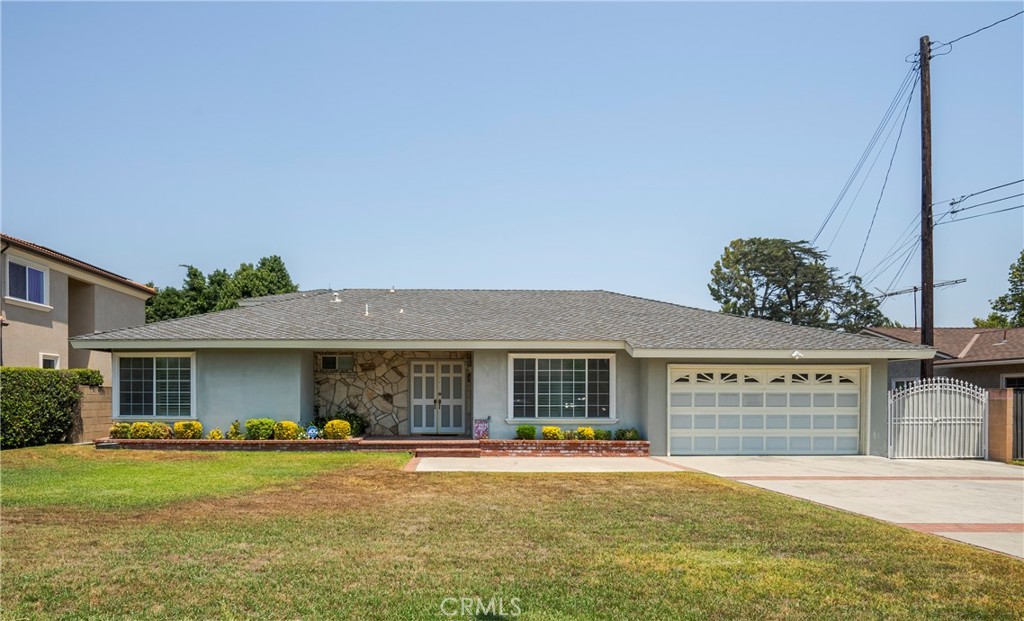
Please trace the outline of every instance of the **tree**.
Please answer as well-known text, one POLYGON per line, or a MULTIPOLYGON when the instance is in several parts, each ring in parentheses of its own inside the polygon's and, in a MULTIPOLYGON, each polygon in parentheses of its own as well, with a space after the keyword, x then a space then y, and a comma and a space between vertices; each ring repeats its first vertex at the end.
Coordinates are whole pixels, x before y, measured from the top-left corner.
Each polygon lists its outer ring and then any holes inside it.
POLYGON ((974 326, 985 328, 1001 328, 1024 327, 1024 250, 1022 250, 1017 260, 1010 265, 1008 278, 1009 288, 1008 292, 990 301, 992 310, 986 319, 974 318, 974 326))
POLYGON ((157 288, 157 294, 148 300, 146 306, 146 322, 151 322, 228 309, 236 307, 239 299, 298 291, 298 287, 292 280, 282 259, 276 255, 261 258, 255 267, 250 263, 242 263, 233 274, 224 269, 216 269, 207 276, 194 266, 185 264, 186 274, 180 289, 173 287, 157 288))
POLYGON ((733 240, 711 270, 712 281, 708 286, 712 298, 721 305, 721 312, 786 322, 793 324, 855 332, 870 325, 892 325, 879 308, 878 300, 865 291, 858 276, 840 276, 836 269, 827 265, 828 256, 805 241, 792 241, 784 239, 749 238, 733 240))

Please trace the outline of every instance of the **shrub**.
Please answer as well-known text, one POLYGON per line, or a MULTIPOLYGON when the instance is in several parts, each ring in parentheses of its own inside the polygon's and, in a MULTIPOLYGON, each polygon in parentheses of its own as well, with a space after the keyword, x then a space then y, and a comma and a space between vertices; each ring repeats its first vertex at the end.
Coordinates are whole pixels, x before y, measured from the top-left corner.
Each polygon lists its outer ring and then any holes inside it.
POLYGON ((324 428, 324 436, 328 439, 344 439, 351 436, 351 426, 347 421, 337 419, 327 422, 324 428))
POLYGON ((637 429, 633 428, 626 429, 618 429, 615 433, 615 439, 622 441, 636 441, 640 440, 640 435, 637 429))
POLYGON ((350 410, 344 410, 337 413, 334 420, 341 420, 349 423, 352 436, 362 436, 368 427, 368 421, 362 415, 350 410))
POLYGON ((269 418, 252 418, 247 420, 245 424, 246 434, 246 439, 253 440, 266 440, 273 437, 275 421, 269 418))
POLYGON ((102 375, 98 370, 92 369, 68 369, 67 372, 73 376, 78 385, 91 386, 102 386, 104 380, 102 375))
POLYGON ((203 432, 202 424, 197 421, 180 421, 174 423, 173 429, 175 437, 181 439, 201 439, 203 432))
POLYGON ((594 431, 594 439, 601 441, 607 441, 612 439, 612 434, 610 430, 604 429, 598 429, 594 431))
POLYGON ((576 431, 572 430, 565 430, 561 433, 563 434, 563 439, 568 440, 577 440, 577 435, 576 431))
POLYGON ((74 373, 67 370, 3 367, 0 372, 0 448, 15 448, 67 441, 70 437, 75 413, 80 403, 81 395, 77 389, 78 381, 74 373))
POLYGON ((227 439, 232 440, 241 440, 245 438, 241 430, 241 424, 239 420, 236 420, 231 423, 227 435, 227 439))
POLYGON ((561 440, 565 438, 564 434, 560 428, 555 426, 544 426, 541 431, 542 438, 546 440, 561 440))
POLYGON ((532 425, 521 425, 516 427, 516 439, 527 440, 532 440, 536 439, 536 427, 532 425))
POLYGON ((129 438, 131 425, 128 423, 122 422, 120 423, 116 423, 110 428, 109 437, 113 439, 124 439, 129 438))
POLYGON ((220 428, 215 428, 208 433, 207 439, 214 440, 221 440, 225 438, 220 428))
POLYGON ((576 435, 577 439, 582 440, 595 440, 595 430, 591 427, 583 426, 579 426, 576 431, 576 435))
POLYGON ((134 439, 148 439, 152 437, 152 424, 145 422, 137 422, 131 424, 129 432, 129 438, 134 439))
POLYGON ((274 425, 273 432, 274 439, 281 440, 294 440, 298 439, 300 430, 298 425, 294 422, 290 421, 281 421, 274 425))
POLYGON ((164 423, 161 422, 151 423, 151 432, 150 439, 170 439, 172 436, 172 432, 171 427, 164 423))

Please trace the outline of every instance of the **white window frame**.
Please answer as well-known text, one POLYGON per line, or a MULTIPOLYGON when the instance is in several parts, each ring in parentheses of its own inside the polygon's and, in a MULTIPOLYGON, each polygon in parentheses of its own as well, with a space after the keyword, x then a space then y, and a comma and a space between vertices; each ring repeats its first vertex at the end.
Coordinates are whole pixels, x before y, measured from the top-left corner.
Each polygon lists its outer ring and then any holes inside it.
POLYGON ((53 360, 55 364, 54 369, 60 369, 60 354, 43 353, 39 353, 39 368, 45 368, 44 363, 45 360, 53 360))
POLYGON ((1000 375, 1000 388, 1007 388, 1007 379, 1012 378, 1024 378, 1024 373, 1008 373, 1000 375))
MULTIPOLYGON (((46 266, 24 259, 20 256, 13 256, 7 255, 3 267, 4 289, 3 293, 5 302, 38 310, 49 311, 53 309, 50 303, 50 270, 46 266), (18 297, 13 297, 10 292, 10 263, 41 272, 43 276, 43 299, 41 303, 18 297)), ((27 294, 27 283, 26 285, 26 296, 27 294)))
POLYGON ((112 418, 116 420, 129 421, 165 421, 197 420, 196 404, 197 400, 197 380, 195 352, 132 352, 128 353, 114 353, 112 357, 112 418), (182 416, 131 415, 125 416, 120 416, 120 360, 126 358, 160 358, 160 357, 183 358, 190 358, 190 416, 182 416))
POLYGON ((354 354, 336 353, 324 353, 318 355, 317 366, 317 371, 329 373, 353 373, 355 370, 355 358, 354 354), (323 365, 324 358, 332 358, 336 359, 336 367, 333 369, 325 369, 323 365), (341 369, 339 365, 342 358, 348 358, 351 363, 351 367, 347 369, 341 369))
POLYGON ((563 353, 509 353, 507 363, 507 399, 506 422, 512 424, 535 424, 556 425, 573 424, 586 426, 603 425, 613 425, 618 423, 616 408, 616 355, 612 353, 587 353, 565 352, 563 353), (514 417, 514 363, 515 359, 609 359, 609 417, 563 417, 559 418, 539 417, 514 417))

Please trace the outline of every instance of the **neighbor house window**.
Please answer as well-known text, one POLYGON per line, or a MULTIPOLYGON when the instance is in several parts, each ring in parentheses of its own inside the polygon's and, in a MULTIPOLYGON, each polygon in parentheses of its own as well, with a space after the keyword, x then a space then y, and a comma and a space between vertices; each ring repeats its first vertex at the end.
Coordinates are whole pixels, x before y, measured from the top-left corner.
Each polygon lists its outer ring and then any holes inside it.
POLYGON ((591 355, 578 357, 511 355, 511 376, 512 418, 608 418, 612 416, 613 359, 611 355, 591 355))
POLYGON ((8 273, 6 294, 8 297, 43 305, 47 305, 46 285, 49 271, 44 268, 38 268, 9 259, 7 265, 8 273))
POLYGON ((1024 375, 1003 375, 1002 380, 1003 388, 1024 389, 1024 375))
POLYGON ((125 417, 147 416, 168 417, 192 417, 193 385, 192 356, 171 355, 138 356, 132 355, 117 357, 116 392, 118 398, 117 415, 125 417))
POLYGON ((44 369, 58 369, 60 357, 55 354, 40 354, 40 367, 44 369))

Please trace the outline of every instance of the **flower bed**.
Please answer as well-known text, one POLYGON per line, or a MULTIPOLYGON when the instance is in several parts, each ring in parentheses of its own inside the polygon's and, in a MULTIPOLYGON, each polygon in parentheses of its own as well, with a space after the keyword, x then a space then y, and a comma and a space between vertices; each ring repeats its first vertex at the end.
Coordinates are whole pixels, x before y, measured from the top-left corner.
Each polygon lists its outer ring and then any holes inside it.
POLYGON ((488 439, 480 441, 481 456, 649 456, 649 441, 589 440, 504 440, 488 439))
POLYGON ((322 439, 314 440, 221 440, 199 439, 104 439, 95 441, 96 448, 115 448, 145 450, 187 450, 210 451, 341 451, 356 450, 362 438, 350 438, 339 440, 322 439))

